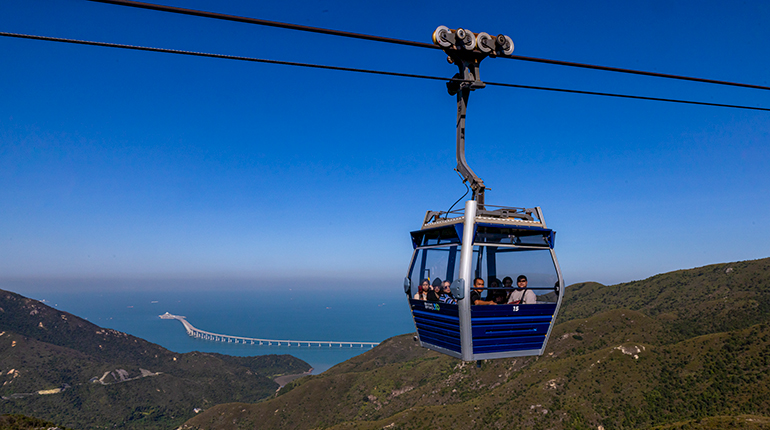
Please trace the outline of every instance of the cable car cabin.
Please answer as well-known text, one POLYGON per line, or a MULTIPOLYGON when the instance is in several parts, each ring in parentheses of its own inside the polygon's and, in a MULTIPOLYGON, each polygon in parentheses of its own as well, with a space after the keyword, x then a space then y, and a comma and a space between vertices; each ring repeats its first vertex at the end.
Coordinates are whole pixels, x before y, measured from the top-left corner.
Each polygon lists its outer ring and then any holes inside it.
POLYGON ((541 355, 544 351, 563 296, 563 280, 554 251, 555 232, 547 228, 540 207, 530 209, 487 206, 477 210, 477 202, 469 199, 464 210, 449 213, 428 211, 421 229, 411 233, 414 251, 403 289, 408 296, 420 343, 424 347, 467 361, 522 356, 541 355), (419 299, 420 287, 425 279, 432 285, 437 280, 451 282, 451 296, 456 300, 456 304, 419 299), (485 284, 480 299, 504 304, 475 305, 470 302, 474 278, 482 278, 485 284), (521 304, 508 303, 508 298, 518 288, 516 280, 521 274, 527 277, 526 289, 535 295, 520 290, 516 295, 528 298, 521 304), (504 278, 511 278, 512 282, 502 283, 504 278))

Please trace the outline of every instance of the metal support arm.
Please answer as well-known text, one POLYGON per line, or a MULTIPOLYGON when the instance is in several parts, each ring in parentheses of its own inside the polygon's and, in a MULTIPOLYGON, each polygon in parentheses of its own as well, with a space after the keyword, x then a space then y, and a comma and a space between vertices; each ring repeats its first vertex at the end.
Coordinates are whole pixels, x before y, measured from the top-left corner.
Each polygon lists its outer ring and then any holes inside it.
POLYGON ((476 175, 467 163, 465 156, 465 126, 467 106, 470 92, 476 89, 485 87, 484 83, 479 79, 479 64, 487 55, 466 51, 449 51, 449 60, 458 66, 459 72, 447 84, 448 94, 457 96, 457 117, 456 146, 457 170, 468 184, 473 192, 473 200, 477 201, 479 209, 484 209, 484 194, 486 188, 482 179, 476 175))
POLYGON ((464 88, 457 92, 457 120, 456 143, 456 151, 457 165, 456 169, 468 183, 473 193, 473 200, 476 200, 482 211, 484 207, 484 200, 485 186, 483 180, 475 174, 467 163, 465 156, 465 125, 467 105, 470 92, 470 88, 464 88))

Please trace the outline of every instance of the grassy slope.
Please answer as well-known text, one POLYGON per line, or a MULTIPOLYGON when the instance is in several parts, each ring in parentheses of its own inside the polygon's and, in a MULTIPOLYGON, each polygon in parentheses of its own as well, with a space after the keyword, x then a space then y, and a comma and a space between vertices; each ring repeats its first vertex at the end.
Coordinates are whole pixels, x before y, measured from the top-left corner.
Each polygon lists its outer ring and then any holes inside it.
POLYGON ((0 413, 20 413, 54 421, 70 427, 83 428, 113 427, 136 428, 166 428, 180 424, 194 415, 193 408, 207 408, 219 403, 237 401, 254 402, 272 395, 279 386, 271 379, 278 375, 304 372, 309 369, 309 364, 290 356, 232 357, 223 355, 198 353, 177 354, 144 340, 112 330, 104 329, 70 314, 53 309, 33 300, 8 292, 0 291, 0 396, 0 413), (142 368, 158 375, 118 383, 111 373, 105 380, 110 386, 88 381, 99 377, 122 368, 133 378, 141 375, 142 368), (68 386, 61 394, 19 396, 19 395, 68 386))
POLYGON ((716 430, 738 428, 746 430, 761 430, 770 429, 770 417, 747 415, 740 415, 736 416, 722 416, 691 420, 655 427, 656 430, 716 430))
POLYGON ((64 430, 68 429, 57 425, 50 422, 35 418, 16 414, 5 414, 0 416, 0 429, 5 430, 32 430, 43 429, 64 430))
POLYGON ((770 415, 770 391, 766 374, 770 368, 770 334, 768 304, 770 300, 770 259, 704 267, 665 274, 645 280, 608 287, 597 284, 582 284, 570 288, 544 357, 486 361, 479 367, 419 348, 409 335, 393 338, 367 353, 332 368, 322 375, 304 378, 284 388, 278 398, 260 404, 219 405, 185 423, 188 428, 242 429, 249 428, 454 428, 597 428, 600 424, 607 428, 715 428, 739 415, 758 415, 740 424, 762 429, 770 415))
POLYGON ((581 318, 609 309, 624 308, 641 311, 666 323, 666 328, 670 330, 668 341, 675 341, 703 334, 733 330, 765 321, 770 313, 770 259, 756 260, 712 265, 704 267, 661 274, 647 279, 607 287, 597 283, 576 284, 567 289, 558 322, 581 318))

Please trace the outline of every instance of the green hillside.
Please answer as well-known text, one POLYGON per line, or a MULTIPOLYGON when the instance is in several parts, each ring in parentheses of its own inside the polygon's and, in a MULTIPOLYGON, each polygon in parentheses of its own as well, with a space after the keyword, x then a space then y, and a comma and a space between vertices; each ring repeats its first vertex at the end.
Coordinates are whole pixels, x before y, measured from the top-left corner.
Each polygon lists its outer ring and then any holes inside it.
POLYGON ((420 348, 410 335, 399 336, 320 375, 302 378, 283 388, 277 398, 257 404, 228 404, 216 406, 186 422, 184 429, 318 428, 395 429, 441 428, 464 429, 511 428, 554 429, 647 429, 768 428, 770 413, 770 311, 770 259, 717 265, 659 275, 649 279, 612 286, 590 283, 567 287, 562 311, 544 356, 466 363, 420 348))
POLYGON ((24 414, 79 429, 98 428, 166 429, 177 426, 196 414, 195 409, 205 409, 224 402, 255 402, 273 395, 279 386, 272 379, 280 375, 301 373, 310 370, 308 364, 291 356, 232 357, 218 354, 193 353, 177 354, 144 340, 110 329, 104 329, 75 316, 13 293, 0 290, 0 414, 24 414))
POLYGON ((770 312, 770 259, 757 260, 713 265, 695 269, 683 270, 657 275, 648 279, 611 286, 606 286, 596 283, 586 283, 570 286, 565 292, 565 298, 559 318, 559 322, 590 316, 605 310, 623 308, 640 311, 665 323, 669 342, 704 334, 733 330, 766 321, 770 312))
POLYGON ((66 430, 68 429, 50 422, 35 418, 17 414, 6 414, 4 415, 0 415, 0 430, 35 430, 39 429, 54 430, 66 430))

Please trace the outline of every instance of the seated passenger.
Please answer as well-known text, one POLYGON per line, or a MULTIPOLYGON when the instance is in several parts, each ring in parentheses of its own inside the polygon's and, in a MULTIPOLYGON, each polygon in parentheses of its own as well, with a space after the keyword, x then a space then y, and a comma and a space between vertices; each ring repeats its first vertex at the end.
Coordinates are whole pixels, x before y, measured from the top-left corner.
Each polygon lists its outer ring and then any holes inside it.
POLYGON ((527 277, 524 275, 520 275, 517 279, 517 288, 512 292, 508 302, 510 304, 536 304, 537 300, 535 293, 527 288, 527 277))
POLYGON ((434 302, 438 302, 439 300, 440 289, 441 285, 441 281, 439 278, 435 278, 432 284, 432 287, 429 287, 427 294, 427 301, 434 302))
POLYGON ((456 304, 457 302, 453 297, 451 293, 451 283, 448 281, 444 281, 442 284, 442 288, 441 293, 439 296, 439 301, 443 303, 452 304, 456 304))
POLYGON ((503 290, 499 288, 501 288, 499 280, 495 278, 490 281, 490 288, 487 293, 487 299, 494 302, 496 304, 503 304, 507 303, 508 298, 507 293, 503 290))
POLYGON ((504 290, 504 292, 506 295, 506 303, 508 302, 512 293, 513 289, 513 281, 511 277, 507 276, 505 277, 504 277, 502 282, 504 290))
POLYGON ((426 300, 427 298, 427 291, 430 287, 430 281, 427 279, 423 279, 421 283, 422 284, 418 286, 418 292, 414 295, 414 299, 417 300, 426 300))
POLYGON ((481 293, 484 287, 484 279, 477 277, 474 281, 473 289, 470 294, 470 301, 472 305, 492 305, 496 303, 492 301, 487 301, 481 300, 481 293))

